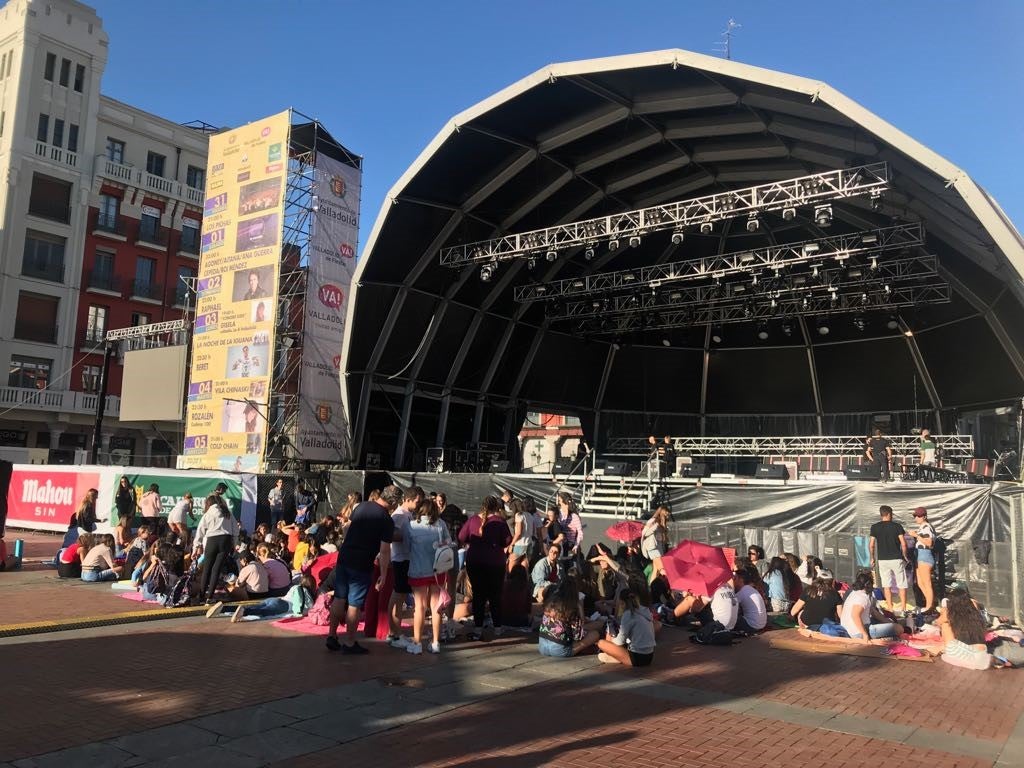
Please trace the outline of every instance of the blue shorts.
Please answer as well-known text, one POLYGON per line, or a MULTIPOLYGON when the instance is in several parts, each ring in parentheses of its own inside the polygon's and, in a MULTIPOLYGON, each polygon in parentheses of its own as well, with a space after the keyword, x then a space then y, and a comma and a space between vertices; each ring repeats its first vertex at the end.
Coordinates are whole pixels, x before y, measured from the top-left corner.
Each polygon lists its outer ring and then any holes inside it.
POLYGON ((925 548, 919 548, 916 550, 917 562, 919 564, 929 565, 934 567, 935 563, 934 555, 931 549, 925 548))
POLYGON ((340 566, 335 570, 335 586, 334 593, 336 598, 344 599, 348 605, 358 608, 363 608, 372 576, 372 571, 362 571, 340 566))
MULTIPOLYGON (((887 623, 872 624, 867 627, 870 639, 895 639, 898 637, 895 623, 887 623)), ((849 636, 854 639, 863 639, 863 635, 856 633, 849 636)))
POLYGON ((566 646, 544 637, 540 637, 538 645, 541 656, 565 658, 573 656, 572 646, 566 646))

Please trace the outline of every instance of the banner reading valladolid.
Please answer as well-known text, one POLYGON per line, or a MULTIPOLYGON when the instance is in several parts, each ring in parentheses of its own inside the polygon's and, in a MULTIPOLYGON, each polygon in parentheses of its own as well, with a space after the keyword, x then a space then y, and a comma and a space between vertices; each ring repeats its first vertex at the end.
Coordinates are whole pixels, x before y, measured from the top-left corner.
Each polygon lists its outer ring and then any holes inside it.
POLYGON ((205 201, 185 441, 179 467, 262 472, 268 424, 268 408, 275 330, 291 112, 287 111, 210 138, 205 201))
POLYGON ((317 208, 311 234, 300 392, 299 443, 304 460, 327 462, 346 462, 350 460, 349 430, 342 404, 339 375, 341 346, 349 291, 354 269, 358 227, 361 173, 357 167, 327 156, 321 152, 316 159, 317 208))

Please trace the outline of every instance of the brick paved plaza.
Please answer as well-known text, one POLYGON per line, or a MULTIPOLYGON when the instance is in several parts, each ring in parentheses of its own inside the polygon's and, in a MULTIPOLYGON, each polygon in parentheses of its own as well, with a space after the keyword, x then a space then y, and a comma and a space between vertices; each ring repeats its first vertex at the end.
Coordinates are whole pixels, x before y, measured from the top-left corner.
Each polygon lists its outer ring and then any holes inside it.
MULTIPOLYGON (((327 654, 319 637, 283 632, 263 622, 241 623, 189 617, 0 638, 0 674, 6 701, 0 721, 0 766, 135 766, 139 765, 240 766, 556 766, 630 765, 641 766, 793 765, 1018 766, 1024 763, 1024 692, 1019 671, 970 672, 945 665, 775 649, 771 633, 728 648, 700 648, 690 643, 685 630, 663 629, 654 667, 639 672, 601 665, 593 655, 569 660, 541 659, 532 640, 519 636, 485 644, 462 642, 447 646, 441 656, 414 657, 373 642, 370 656, 356 658, 327 654)), ((0 605, 7 625, 38 619, 107 616, 140 608, 112 595, 106 586, 64 582, 32 562, 48 552, 53 539, 29 536, 27 570, 0 576, 0 605)))

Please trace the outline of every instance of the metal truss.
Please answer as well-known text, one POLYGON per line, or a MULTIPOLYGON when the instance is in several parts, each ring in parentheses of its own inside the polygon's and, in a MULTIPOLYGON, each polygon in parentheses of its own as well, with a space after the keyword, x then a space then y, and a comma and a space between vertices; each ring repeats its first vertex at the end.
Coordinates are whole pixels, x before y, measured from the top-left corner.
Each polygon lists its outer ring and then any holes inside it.
POLYGON ((637 331, 758 321, 808 315, 824 316, 833 313, 850 313, 879 310, 891 310, 928 304, 949 303, 951 290, 946 283, 936 282, 916 285, 891 286, 887 292, 883 286, 874 285, 856 292, 831 295, 803 296, 785 296, 768 300, 746 301, 709 305, 691 301, 692 306, 654 311, 641 307, 631 313, 608 317, 590 317, 578 326, 578 331, 586 335, 619 335, 637 331))
MULTIPOLYGON (((865 453, 866 436, 782 436, 776 437, 671 437, 677 454, 707 456, 759 456, 858 455, 865 453)), ((974 458, 974 439, 968 435, 933 435, 932 438, 941 449, 946 458, 974 458)), ((648 456, 651 448, 646 437, 611 438, 604 455, 623 456, 648 456)), ((894 453, 902 454, 915 453, 919 450, 920 436, 916 435, 887 436, 894 453)))
POLYGON ((742 251, 697 259, 603 273, 517 287, 514 293, 515 301, 524 303, 551 299, 635 289, 639 286, 662 287, 679 282, 725 277, 737 274, 774 274, 798 265, 824 264, 832 260, 841 262, 856 256, 868 259, 873 255, 893 250, 924 245, 924 231, 920 224, 914 223, 827 237, 794 243, 742 251))
POLYGON ((639 237, 655 231, 672 230, 680 231, 689 226, 707 224, 740 216, 791 209, 866 194, 878 195, 889 187, 888 165, 883 162, 846 169, 841 169, 621 213, 440 249, 440 265, 458 269, 470 264, 481 264, 537 255, 568 248, 592 246, 604 240, 618 248, 618 238, 639 237))
POLYGON ((184 319, 175 320, 111 330, 106 333, 105 341, 113 341, 134 338, 160 335, 166 333, 186 330, 187 324, 184 319))

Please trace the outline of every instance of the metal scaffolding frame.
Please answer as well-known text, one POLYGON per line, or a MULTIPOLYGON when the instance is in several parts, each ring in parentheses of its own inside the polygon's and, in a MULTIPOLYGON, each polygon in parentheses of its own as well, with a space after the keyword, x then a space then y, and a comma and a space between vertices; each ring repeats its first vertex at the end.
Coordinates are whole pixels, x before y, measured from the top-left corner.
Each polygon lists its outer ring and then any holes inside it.
MULTIPOLYGON (((866 438, 861 436, 730 437, 670 437, 677 454, 689 455, 741 457, 832 455, 848 456, 864 454, 866 438)), ((965 459, 974 457, 974 443, 971 435, 933 435, 932 439, 940 446, 947 458, 965 459)), ((646 437, 611 438, 603 454, 615 456, 648 456, 652 450, 646 437)), ((920 435, 896 435, 887 437, 894 453, 916 453, 919 449, 920 435)))
POLYGON ((302 457, 297 438, 300 403, 301 369, 303 349, 302 323, 305 316, 306 292, 309 257, 309 246, 315 201, 315 153, 312 147, 298 147, 291 144, 285 188, 281 264, 277 302, 277 318, 271 376, 267 402, 258 404, 267 408, 268 433, 265 457, 265 472, 297 471, 302 469, 302 457))
POLYGON ((657 288, 700 279, 718 279, 737 274, 776 274, 799 265, 823 265, 832 260, 842 262, 858 256, 865 260, 884 252, 924 245, 925 234, 921 224, 913 223, 748 250, 689 260, 666 263, 633 269, 599 273, 545 283, 537 283, 516 287, 513 295, 517 302, 523 303, 635 289, 639 286, 657 288))
MULTIPOLYGON (((756 217, 758 213, 781 211, 792 219, 797 207, 819 204, 826 208, 827 202, 866 194, 877 196, 889 188, 888 165, 882 162, 798 177, 776 182, 549 227, 441 249, 439 256, 441 265, 454 268, 547 254, 571 247, 592 247, 599 242, 608 242, 609 247, 619 247, 618 238, 636 238, 655 231, 671 230, 682 232, 687 226, 706 225, 744 215, 756 217)), ((829 208, 827 214, 830 221, 832 213, 829 208)))

